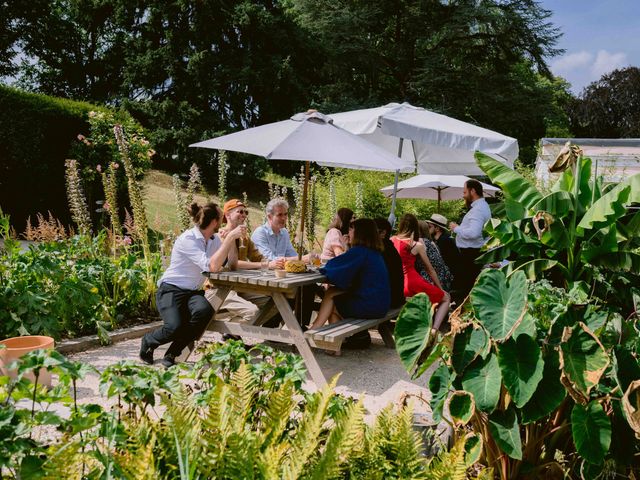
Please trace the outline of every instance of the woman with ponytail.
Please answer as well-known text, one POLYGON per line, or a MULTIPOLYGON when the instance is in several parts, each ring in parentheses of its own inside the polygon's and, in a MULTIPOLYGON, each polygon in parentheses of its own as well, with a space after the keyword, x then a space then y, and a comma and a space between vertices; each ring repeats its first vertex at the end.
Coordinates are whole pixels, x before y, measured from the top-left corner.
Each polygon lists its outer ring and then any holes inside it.
POLYGON ((232 270, 237 264, 237 256, 236 239, 247 236, 246 226, 241 225, 231 230, 222 241, 217 234, 222 218, 222 211, 215 203, 209 203, 203 206, 193 203, 189 208, 189 213, 194 223, 194 227, 182 233, 176 240, 173 246, 170 265, 159 280, 156 301, 158 310, 164 322, 163 326, 145 335, 142 339, 140 357, 146 363, 153 364, 153 354, 155 349, 161 345, 172 342, 161 362, 166 368, 175 364, 175 359, 190 342, 200 337, 213 315, 213 309, 205 297, 202 288, 205 278, 202 274, 203 271, 219 272, 226 260, 232 270))

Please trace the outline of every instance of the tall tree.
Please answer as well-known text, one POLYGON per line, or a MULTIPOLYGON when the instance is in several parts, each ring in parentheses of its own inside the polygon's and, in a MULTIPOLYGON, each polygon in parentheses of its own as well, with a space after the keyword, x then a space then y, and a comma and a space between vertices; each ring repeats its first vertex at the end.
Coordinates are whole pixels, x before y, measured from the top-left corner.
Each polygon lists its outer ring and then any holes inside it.
POLYGON ((572 128, 578 137, 605 138, 640 138, 640 68, 636 67, 621 68, 603 76, 599 80, 588 85, 572 105, 569 112, 572 128))
POLYGON ((406 100, 464 120, 471 121, 517 137, 523 146, 531 146, 545 131, 545 111, 552 98, 538 75, 549 76, 546 60, 561 52, 555 46, 560 33, 549 21, 550 13, 533 0, 461 0, 453 2, 434 0, 408 0, 359 2, 354 0, 290 0, 291 8, 301 24, 318 36, 326 47, 327 64, 323 70, 327 75, 316 92, 317 103, 330 109, 406 100))

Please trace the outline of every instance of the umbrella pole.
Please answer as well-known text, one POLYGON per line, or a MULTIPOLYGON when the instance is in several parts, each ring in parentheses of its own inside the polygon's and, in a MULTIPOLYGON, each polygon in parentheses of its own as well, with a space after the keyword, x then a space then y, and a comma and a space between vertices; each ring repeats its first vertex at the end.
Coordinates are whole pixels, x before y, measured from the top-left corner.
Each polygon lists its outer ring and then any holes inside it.
POLYGON ((305 176, 303 188, 301 217, 300 240, 298 250, 298 259, 301 260, 303 254, 304 234, 305 220, 306 216, 307 202, 307 195, 309 178, 310 162, 306 160, 305 165, 305 176))
POLYGON ((439 187, 437 190, 438 194, 437 203, 437 213, 440 213, 441 199, 441 190, 439 187))
MULTIPOLYGON (((395 226, 395 221, 396 219, 395 214, 396 200, 398 184, 399 176, 399 170, 396 170, 395 173, 394 184, 394 188, 392 196, 392 202, 391 211, 388 220, 392 228, 395 226)), ((404 139, 400 137, 399 141, 398 152, 397 156, 401 159, 402 155, 403 143, 404 139)))

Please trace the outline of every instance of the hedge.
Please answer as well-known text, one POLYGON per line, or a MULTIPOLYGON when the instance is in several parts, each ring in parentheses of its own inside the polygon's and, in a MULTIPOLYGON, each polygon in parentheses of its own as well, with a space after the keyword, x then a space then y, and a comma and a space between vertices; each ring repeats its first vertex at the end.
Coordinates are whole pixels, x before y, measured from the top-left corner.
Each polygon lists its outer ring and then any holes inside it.
POLYGON ((23 232, 27 217, 34 219, 36 213, 44 213, 50 211, 65 224, 70 224, 70 219, 66 202, 64 164, 71 146, 79 133, 88 133, 88 111, 105 109, 91 104, 26 92, 0 84, 0 131, 3 135, 0 144, 0 208, 11 216, 11 222, 18 232, 23 232))

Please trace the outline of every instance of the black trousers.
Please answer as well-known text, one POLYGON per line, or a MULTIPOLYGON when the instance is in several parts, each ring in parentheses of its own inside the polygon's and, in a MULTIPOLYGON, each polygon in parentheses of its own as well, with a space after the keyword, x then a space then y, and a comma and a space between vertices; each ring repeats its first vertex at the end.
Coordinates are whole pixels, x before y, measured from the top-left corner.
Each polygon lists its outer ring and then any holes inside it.
POLYGON ((213 308, 204 296, 204 291, 183 289, 163 282, 156 293, 156 302, 158 310, 164 322, 163 326, 145 335, 145 339, 149 347, 154 349, 166 343, 173 342, 164 356, 177 357, 188 344, 201 336, 213 315, 213 308))
POLYGON ((460 253, 452 290, 452 295, 454 300, 459 305, 469 294, 476 280, 482 269, 482 266, 475 263, 476 258, 480 255, 480 248, 459 248, 460 253))

